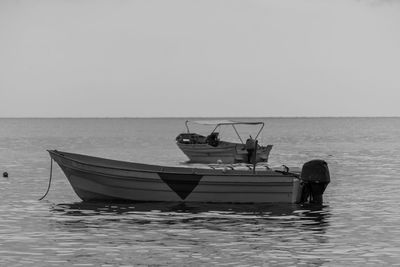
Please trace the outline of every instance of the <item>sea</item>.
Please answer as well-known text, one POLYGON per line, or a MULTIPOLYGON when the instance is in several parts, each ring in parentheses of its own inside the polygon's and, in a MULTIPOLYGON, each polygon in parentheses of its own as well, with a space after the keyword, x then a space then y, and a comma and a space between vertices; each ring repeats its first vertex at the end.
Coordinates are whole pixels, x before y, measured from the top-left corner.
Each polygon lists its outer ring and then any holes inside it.
MULTIPOLYGON (((102 118, 0 119, 0 173, 8 172, 8 177, 0 177, 0 266, 400 266, 400 118, 239 118, 235 120, 261 121, 266 124, 259 138, 261 144, 273 144, 269 162, 270 166, 300 166, 313 158, 327 161, 332 179, 324 195, 324 205, 268 204, 251 205, 247 204, 122 203, 84 203, 77 197, 58 165, 53 165, 51 185, 48 195, 40 201, 48 186, 50 174, 50 158, 46 150, 53 149, 129 161, 173 166, 186 164, 187 159, 175 144, 175 136, 186 131, 185 118, 102 118)), ((237 131, 245 138, 250 134, 257 135, 258 127, 244 126, 237 131)), ((205 133, 214 129, 192 123, 190 131, 205 133)), ((228 128, 219 130, 222 137, 234 140, 236 133, 228 128)))

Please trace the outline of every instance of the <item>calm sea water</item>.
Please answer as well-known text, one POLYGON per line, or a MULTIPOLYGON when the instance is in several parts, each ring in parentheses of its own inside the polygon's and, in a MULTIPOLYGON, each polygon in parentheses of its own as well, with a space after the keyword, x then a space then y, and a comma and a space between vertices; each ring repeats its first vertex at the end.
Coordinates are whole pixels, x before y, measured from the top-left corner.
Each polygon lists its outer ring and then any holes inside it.
MULTIPOLYGON (((58 166, 54 166, 52 187, 48 196, 43 201, 37 201, 46 190, 49 176, 50 162, 46 149, 56 149, 123 160, 170 165, 182 164, 187 158, 175 147, 174 139, 178 133, 185 130, 184 119, 0 119, 0 172, 8 171, 9 178, 0 178, 0 266, 242 266, 373 266, 400 265, 400 138, 400 118, 264 118, 266 125, 261 138, 262 143, 274 145, 269 162, 274 167, 283 164, 298 166, 311 159, 322 158, 328 162, 332 180, 327 189, 322 207, 293 205, 232 205, 192 204, 182 205, 178 203, 158 204, 84 204, 77 198, 58 166)), ((227 129, 222 134, 228 138, 234 138, 227 129)), ((242 128, 240 133, 247 133, 248 128, 242 128)))

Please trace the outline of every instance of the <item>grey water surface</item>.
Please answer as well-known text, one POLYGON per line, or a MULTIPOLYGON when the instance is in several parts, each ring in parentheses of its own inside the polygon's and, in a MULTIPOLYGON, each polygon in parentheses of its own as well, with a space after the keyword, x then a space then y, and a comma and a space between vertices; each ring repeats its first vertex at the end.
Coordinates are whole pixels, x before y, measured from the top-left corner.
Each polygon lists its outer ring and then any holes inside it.
MULTIPOLYGON (((0 177, 0 266, 225 266, 375 266, 400 265, 400 215, 399 211, 400 193, 400 118, 262 118, 266 125, 259 142, 274 145, 270 157, 270 166, 300 166, 310 159, 321 158, 328 162, 332 180, 325 193, 323 206, 270 204, 256 205, 156 203, 83 203, 77 197, 58 166, 53 165, 53 180, 49 195, 43 201, 37 201, 46 191, 50 170, 50 158, 45 150, 54 149, 122 160, 168 165, 182 165, 187 160, 174 143, 175 136, 185 130, 184 119, 0 119, 0 172, 8 171, 9 178, 0 177)), ((220 132, 225 138, 234 139, 234 134, 228 128, 220 132)), ((249 131, 258 132, 252 127, 238 130, 245 136, 249 131)), ((205 133, 211 129, 194 128, 205 133)))

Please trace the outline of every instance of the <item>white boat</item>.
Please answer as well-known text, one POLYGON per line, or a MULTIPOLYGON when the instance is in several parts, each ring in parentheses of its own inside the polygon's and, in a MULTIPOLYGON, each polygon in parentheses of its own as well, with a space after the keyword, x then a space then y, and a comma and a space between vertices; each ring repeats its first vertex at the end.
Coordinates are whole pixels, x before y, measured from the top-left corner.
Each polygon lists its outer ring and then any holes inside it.
POLYGON ((248 122, 242 121, 220 120, 212 121, 208 120, 192 121, 186 120, 185 125, 188 132, 179 134, 176 138, 176 144, 189 159, 189 162, 198 163, 215 163, 219 162, 228 163, 235 163, 246 162, 250 163, 257 162, 267 162, 272 146, 273 145, 268 145, 264 146, 258 145, 258 137, 264 127, 264 122, 248 122), (260 125, 261 127, 254 139, 256 142, 256 153, 250 155, 245 143, 239 133, 236 127, 238 125, 260 125), (218 129, 225 126, 232 126, 232 127, 238 138, 238 142, 229 142, 220 139, 218 129), (192 132, 189 128, 189 123, 215 126, 214 130, 207 136, 192 132))
POLYGON ((315 160, 304 164, 302 170, 296 169, 282 171, 271 169, 265 165, 210 165, 203 168, 181 167, 173 167, 127 162, 53 150, 49 150, 50 157, 61 167, 76 194, 84 201, 117 201, 121 200, 139 202, 200 202, 223 203, 281 203, 322 202, 322 195, 330 179, 327 163, 322 160, 315 160))

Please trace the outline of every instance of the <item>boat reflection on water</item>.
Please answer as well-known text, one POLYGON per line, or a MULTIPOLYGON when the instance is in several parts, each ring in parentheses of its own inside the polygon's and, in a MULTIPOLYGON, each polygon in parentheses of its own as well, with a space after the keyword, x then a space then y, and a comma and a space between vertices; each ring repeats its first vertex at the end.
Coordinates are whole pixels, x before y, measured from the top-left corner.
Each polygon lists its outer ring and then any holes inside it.
MULTIPOLYGON (((161 261, 173 266, 197 264, 208 266, 227 264, 234 266, 240 265, 265 266, 272 262, 279 266, 293 265, 320 266, 328 262, 321 255, 320 248, 329 247, 330 238, 327 232, 331 215, 329 206, 313 205, 262 204, 258 205, 242 204, 166 203, 99 203, 82 202, 76 203, 55 205, 52 210, 54 220, 52 226, 58 238, 65 243, 70 242, 75 247, 93 245, 90 249, 97 250, 101 248, 105 251, 113 251, 112 257, 122 259, 121 261, 114 260, 115 265, 158 265, 161 261)), ((104 257, 104 262, 97 263, 110 263, 110 257, 104 257)))
POLYGON ((138 223, 141 224, 151 223, 168 224, 193 223, 200 224, 203 222, 212 222, 239 225, 242 223, 251 224, 259 224, 278 223, 287 226, 298 227, 315 231, 323 231, 328 225, 330 214, 329 206, 325 205, 307 204, 300 205, 296 204, 289 205, 285 204, 225 204, 203 203, 136 203, 120 202, 122 203, 96 202, 75 202, 55 205, 51 210, 60 216, 67 216, 70 220, 61 220, 65 223, 73 223, 73 219, 83 221, 87 218, 95 216, 98 222, 111 220, 114 222, 119 221, 132 224, 138 223))

